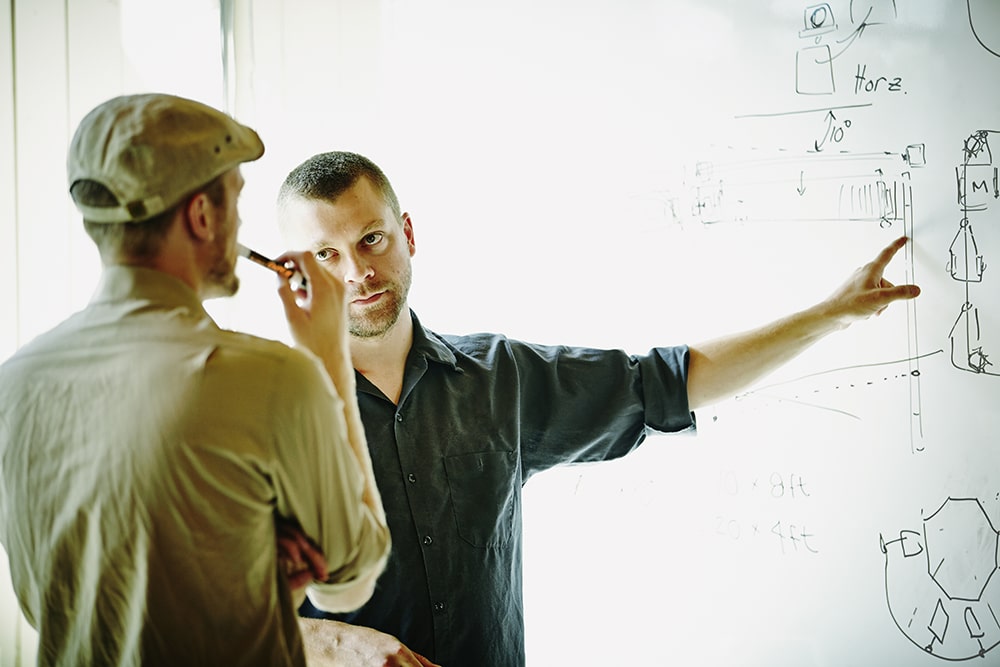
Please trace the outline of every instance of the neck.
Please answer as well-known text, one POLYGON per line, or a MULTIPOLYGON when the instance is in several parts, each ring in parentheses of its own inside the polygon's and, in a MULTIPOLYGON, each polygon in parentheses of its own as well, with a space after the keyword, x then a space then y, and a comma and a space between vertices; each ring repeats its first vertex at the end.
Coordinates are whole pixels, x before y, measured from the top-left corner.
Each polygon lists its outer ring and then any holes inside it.
POLYGON ((401 390, 403 373, 407 356, 411 347, 413 335, 413 323, 409 308, 404 304, 400 317, 390 330, 382 336, 375 338, 350 337, 350 349, 354 368, 380 389, 388 397, 396 403, 401 390))
POLYGON ((178 226, 174 225, 170 230, 163 241, 159 252, 154 256, 146 258, 137 258, 119 255, 101 258, 105 266, 118 265, 140 267, 156 270, 172 276, 184 282, 198 294, 200 299, 204 299, 202 273, 193 248, 176 230, 178 226))

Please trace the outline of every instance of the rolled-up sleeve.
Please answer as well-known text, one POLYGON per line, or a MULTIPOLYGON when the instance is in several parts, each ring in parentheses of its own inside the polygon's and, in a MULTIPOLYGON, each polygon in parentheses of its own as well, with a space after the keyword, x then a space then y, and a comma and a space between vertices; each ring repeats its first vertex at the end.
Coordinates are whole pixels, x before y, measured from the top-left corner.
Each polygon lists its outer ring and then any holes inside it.
POLYGON ((654 348, 647 355, 636 358, 641 374, 644 402, 644 419, 646 426, 659 432, 674 433, 695 426, 694 416, 689 407, 687 391, 687 375, 689 360, 689 348, 681 346, 654 348))
POLYGON ((489 357, 498 370, 499 381, 519 404, 521 444, 526 478, 535 472, 566 463, 607 460, 625 455, 641 443, 649 432, 678 432, 694 427, 694 417, 689 408, 687 393, 688 348, 684 346, 656 348, 642 356, 629 355, 625 351, 534 345, 494 338, 489 357))

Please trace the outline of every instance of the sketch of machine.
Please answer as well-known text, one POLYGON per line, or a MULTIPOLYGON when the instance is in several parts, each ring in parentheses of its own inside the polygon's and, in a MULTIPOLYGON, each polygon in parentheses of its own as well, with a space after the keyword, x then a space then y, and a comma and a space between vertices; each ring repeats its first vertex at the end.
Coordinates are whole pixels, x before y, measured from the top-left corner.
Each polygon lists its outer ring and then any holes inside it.
POLYGON ((936 511, 924 519, 921 531, 900 530, 898 538, 887 541, 880 534, 880 548, 885 557, 886 598, 894 623, 912 643, 934 657, 954 661, 984 657, 1000 645, 1000 622, 997 617, 1000 606, 1000 576, 997 572, 1000 537, 979 500, 974 498, 948 498, 936 511))
POLYGON ((1000 371, 990 359, 988 350, 984 347, 980 305, 972 296, 986 297, 982 285, 987 266, 975 234, 975 228, 997 227, 997 207, 1000 196, 1000 180, 990 147, 990 138, 998 136, 996 131, 978 130, 965 139, 962 162, 956 169, 957 198, 961 213, 958 230, 949 248, 947 269, 952 279, 964 285, 964 300, 949 333, 952 365, 957 369, 976 374, 1000 375, 1000 371))

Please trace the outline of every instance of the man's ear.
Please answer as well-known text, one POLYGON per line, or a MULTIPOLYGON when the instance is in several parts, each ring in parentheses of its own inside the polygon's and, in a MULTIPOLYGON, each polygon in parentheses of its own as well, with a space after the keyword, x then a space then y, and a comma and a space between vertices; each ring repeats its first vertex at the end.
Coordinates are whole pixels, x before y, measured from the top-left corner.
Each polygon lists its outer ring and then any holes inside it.
POLYGON ((411 257, 415 255, 416 249, 415 238, 411 218, 408 212, 402 212, 402 219, 404 236, 407 240, 409 251, 411 257))
POLYGON ((202 192, 191 197, 185 207, 185 217, 187 228, 192 237, 202 241, 209 242, 214 240, 215 221, 214 219, 215 209, 206 193, 202 192))

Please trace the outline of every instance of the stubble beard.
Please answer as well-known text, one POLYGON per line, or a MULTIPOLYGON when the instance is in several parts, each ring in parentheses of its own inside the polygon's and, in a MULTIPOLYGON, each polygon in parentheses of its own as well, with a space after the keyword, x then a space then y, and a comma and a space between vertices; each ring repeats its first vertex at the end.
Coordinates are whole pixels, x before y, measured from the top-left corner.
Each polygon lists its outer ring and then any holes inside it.
POLYGON ((377 307, 367 309, 361 314, 349 314, 348 331, 352 337, 363 339, 372 339, 385 336, 397 322, 405 304, 412 280, 412 270, 408 264, 399 280, 390 281, 370 291, 384 290, 381 302, 377 307))
POLYGON ((213 245, 215 254, 214 260, 205 280, 207 298, 231 297, 238 292, 240 281, 235 272, 236 257, 228 252, 228 243, 223 239, 217 237, 217 242, 213 245))

